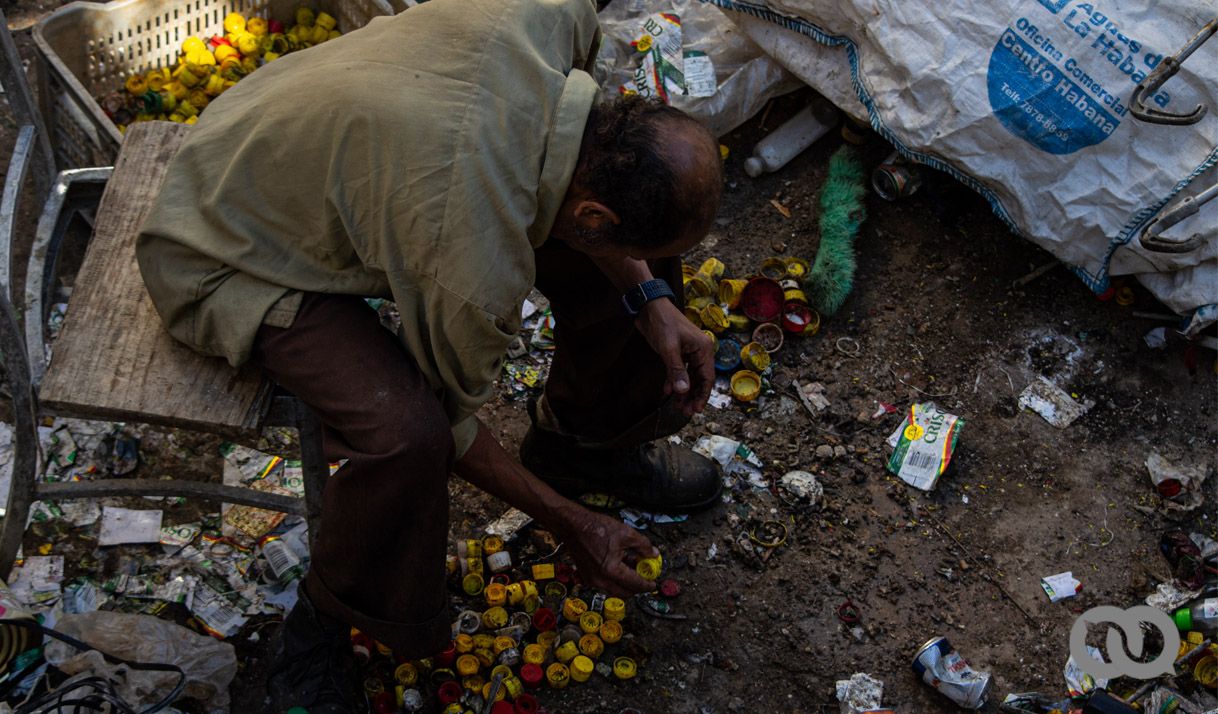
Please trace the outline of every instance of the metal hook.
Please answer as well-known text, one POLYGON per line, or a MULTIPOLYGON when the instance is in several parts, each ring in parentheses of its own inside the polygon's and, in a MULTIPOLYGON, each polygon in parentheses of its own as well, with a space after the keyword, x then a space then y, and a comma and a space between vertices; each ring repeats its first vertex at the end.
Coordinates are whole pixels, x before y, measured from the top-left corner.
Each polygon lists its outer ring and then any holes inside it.
POLYGON ((1147 106, 1144 101, 1152 95, 1180 70, 1184 61, 1211 36, 1218 32, 1218 17, 1209 22, 1175 55, 1164 59, 1155 70, 1137 85, 1131 99, 1130 111, 1136 118, 1150 123, 1170 125, 1188 125, 1196 123, 1206 114, 1207 108, 1199 104, 1191 113, 1179 114, 1164 111, 1147 106))
POLYGON ((1185 253, 1199 248, 1204 239, 1201 233, 1194 233, 1183 240, 1174 240, 1163 238, 1162 233, 1187 218, 1197 213, 1204 204, 1218 196, 1218 184, 1214 184, 1195 196, 1186 197, 1170 208, 1164 211, 1142 231, 1139 241, 1143 248, 1150 251, 1166 253, 1185 253))

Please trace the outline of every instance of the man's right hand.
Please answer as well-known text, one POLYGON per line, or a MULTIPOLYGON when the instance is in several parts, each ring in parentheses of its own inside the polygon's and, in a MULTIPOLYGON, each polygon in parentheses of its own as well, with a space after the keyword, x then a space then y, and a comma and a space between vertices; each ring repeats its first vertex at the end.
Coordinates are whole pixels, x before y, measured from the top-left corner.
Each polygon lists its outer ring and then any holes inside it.
POLYGON ((635 570, 632 564, 643 558, 656 556, 660 553, 645 536, 616 519, 575 506, 581 512, 569 512, 563 520, 570 525, 558 530, 577 566, 578 577, 583 584, 622 597, 655 590, 655 582, 643 578, 635 570))
POLYGON ((656 584, 639 576, 632 567, 638 559, 655 556, 658 552, 647 538, 618 520, 592 512, 561 496, 506 453, 486 427, 479 421, 477 435, 465 455, 454 464, 454 472, 476 486, 536 518, 542 525, 551 529, 565 544, 575 561, 581 580, 586 584, 616 595, 627 595, 654 590, 656 584))

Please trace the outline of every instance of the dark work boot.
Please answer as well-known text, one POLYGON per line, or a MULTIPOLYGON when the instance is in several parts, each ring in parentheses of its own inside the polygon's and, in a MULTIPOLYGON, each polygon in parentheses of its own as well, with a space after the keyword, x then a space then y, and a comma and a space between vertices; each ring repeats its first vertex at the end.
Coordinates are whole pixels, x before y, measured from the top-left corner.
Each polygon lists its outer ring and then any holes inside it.
POLYGON ((285 619, 277 640, 268 678, 268 689, 271 696, 273 713, 283 714, 293 707, 302 707, 312 714, 352 714, 365 708, 356 701, 354 682, 355 664, 351 649, 349 625, 317 611, 301 586, 298 602, 285 619))
POLYGON ((577 438, 546 430, 534 423, 526 434, 520 448, 521 463, 558 492, 573 499, 587 493, 608 493, 630 504, 652 512, 677 513, 700 510, 714 503, 721 492, 723 480, 720 465, 684 447, 662 439, 631 448, 605 449, 581 445, 577 438))

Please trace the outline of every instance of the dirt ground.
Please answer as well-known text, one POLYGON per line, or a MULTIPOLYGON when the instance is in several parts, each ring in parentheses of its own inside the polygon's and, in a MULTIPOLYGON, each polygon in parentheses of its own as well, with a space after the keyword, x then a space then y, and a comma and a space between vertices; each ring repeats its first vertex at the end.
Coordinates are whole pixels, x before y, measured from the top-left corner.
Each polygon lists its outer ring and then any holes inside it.
MULTIPOLYGON (((678 435, 687 446, 712 433, 745 442, 758 455, 771 482, 794 468, 815 473, 825 487, 824 503, 816 509, 790 507, 766 490, 728 492, 729 500, 682 522, 647 529, 684 591, 672 604, 682 619, 650 618, 636 610, 627 621, 630 651, 640 660, 640 675, 629 684, 603 680, 540 695, 549 712, 837 712, 834 682, 864 671, 884 682, 884 704, 902 712, 950 712, 957 708, 914 676, 909 664, 918 647, 933 636, 947 636, 975 667, 994 673, 990 712, 1007 692, 1035 691, 1064 696, 1069 631, 1079 613, 1096 605, 1136 605, 1169 573, 1157 545, 1162 530, 1175 526, 1218 538, 1213 489, 1202 507, 1184 515, 1163 513, 1144 464, 1151 451, 1213 474, 1217 436, 1215 354, 1177 341, 1152 351, 1142 335, 1165 320, 1138 318, 1134 311, 1166 312, 1132 281, 1133 305, 1099 300, 1061 265, 1019 289, 1012 283, 1053 258, 1008 231, 980 198, 943 175, 928 174, 918 194, 894 204, 867 194, 867 218, 856 243, 858 266, 853 294, 815 336, 790 340, 777 355, 770 390, 750 406, 709 407, 678 435), (930 401, 965 420, 952 467, 931 493, 917 491, 885 471, 886 439, 911 403, 930 401), (1042 374, 1094 407, 1065 430, 1018 406, 1019 392, 1042 374), (740 532, 769 519, 785 523, 789 537, 763 561, 733 547, 740 532), (1052 605, 1039 586, 1040 577, 1069 570, 1084 584, 1081 595, 1052 605), (792 381, 822 383, 830 406, 814 417, 793 398, 792 381), (837 616, 844 602, 852 601, 861 617, 855 630, 837 616)), ((815 257, 818 243, 818 197, 830 156, 843 142, 835 132, 774 174, 748 179, 741 168, 754 143, 807 100, 797 92, 721 141, 730 148, 724 204, 713 232, 686 262, 718 257, 735 275, 753 274, 766 256, 815 257)), ((221 461, 213 439, 145 430, 139 475, 181 469, 218 479, 221 461)), ((231 689, 234 712, 261 711, 272 623, 234 636, 241 668, 231 689)), ((453 481, 452 537, 475 536, 507 507, 458 481, 453 481)), ((514 451, 528 424, 524 395, 506 385, 480 414, 514 451)), ((29 50, 28 25, 58 3, 32 2, 4 8, 24 50, 29 50)), ((874 136, 860 151, 869 170, 890 151, 874 136)), ((57 532, 55 547, 73 553, 73 532, 57 532)), ((13 131, 5 119, 0 152, 6 158, 13 131)), ((43 532, 27 538, 27 551, 53 534, 43 532)), ((105 570, 106 558, 74 565, 105 570)))

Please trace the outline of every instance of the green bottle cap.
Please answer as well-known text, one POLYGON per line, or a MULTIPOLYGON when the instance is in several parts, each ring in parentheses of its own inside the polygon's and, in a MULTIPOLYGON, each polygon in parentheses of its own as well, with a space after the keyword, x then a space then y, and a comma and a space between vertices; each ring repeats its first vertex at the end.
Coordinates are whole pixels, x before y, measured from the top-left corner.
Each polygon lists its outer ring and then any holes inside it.
POLYGON ((1191 631, 1193 628, 1193 622, 1192 613, 1190 608, 1183 608, 1173 613, 1173 619, 1178 629, 1182 631, 1191 631))
POLYGON ((287 710, 286 714, 308 714, 308 710, 304 707, 298 706, 293 706, 287 710))

